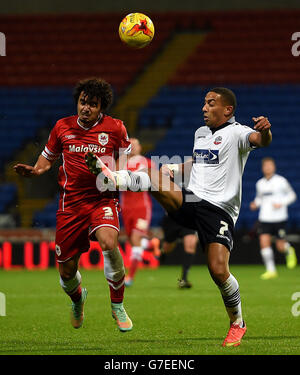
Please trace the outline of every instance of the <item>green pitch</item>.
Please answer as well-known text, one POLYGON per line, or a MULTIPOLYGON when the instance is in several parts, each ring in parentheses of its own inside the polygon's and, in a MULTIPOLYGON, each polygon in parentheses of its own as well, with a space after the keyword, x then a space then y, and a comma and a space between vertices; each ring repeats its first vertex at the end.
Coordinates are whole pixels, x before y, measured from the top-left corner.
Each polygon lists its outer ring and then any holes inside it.
MULTIPOLYGON (((134 324, 133 331, 121 334, 111 316, 108 287, 102 271, 91 271, 81 270, 83 281, 82 285, 87 287, 89 293, 85 309, 85 321, 82 328, 76 330, 72 328, 69 319, 70 304, 69 299, 61 290, 57 270, 52 269, 45 271, 0 271, 0 291, 6 295, 6 316, 0 316, 0 354, 45 354, 49 355, 54 354, 142 355, 187 355, 262 354, 270 355, 289 354, 300 354, 300 317, 292 315, 292 306, 297 302, 292 300, 292 295, 296 292, 300 292, 300 278, 299 267, 291 271, 282 266, 278 266, 279 278, 269 281, 263 281, 258 278, 264 270, 262 266, 231 266, 231 271, 239 281, 242 299, 243 311, 248 330, 239 348, 223 348, 221 345, 229 327, 227 316, 218 288, 214 285, 205 266, 194 266, 190 273, 190 280, 193 284, 193 288, 184 290, 177 289, 177 280, 180 274, 180 266, 166 266, 155 270, 142 270, 137 274, 135 285, 125 290, 125 307, 134 324)), ((300 307, 294 307, 294 311, 300 311, 300 307)))

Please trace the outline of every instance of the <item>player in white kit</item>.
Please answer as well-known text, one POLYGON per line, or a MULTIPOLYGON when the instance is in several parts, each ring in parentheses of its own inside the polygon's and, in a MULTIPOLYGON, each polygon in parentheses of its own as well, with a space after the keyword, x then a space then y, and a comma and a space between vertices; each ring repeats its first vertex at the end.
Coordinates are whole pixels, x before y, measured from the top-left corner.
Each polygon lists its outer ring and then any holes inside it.
POLYGON ((258 231, 261 251, 261 254, 266 270, 260 277, 264 280, 276 278, 278 275, 276 268, 272 246, 272 236, 276 236, 276 247, 278 251, 286 255, 286 264, 289 269, 295 268, 297 264, 297 258, 294 249, 286 239, 286 228, 288 217, 288 206, 297 200, 297 196, 287 179, 280 175, 276 174, 276 165, 274 159, 267 157, 262 160, 262 170, 264 177, 257 181, 256 186, 256 197, 250 204, 250 209, 255 210, 259 209, 259 216, 258 231))
POLYGON ((246 331, 246 326, 242 316, 241 302, 238 282, 229 270, 229 262, 230 252, 233 246, 233 234, 234 226, 238 217, 241 203, 242 176, 246 161, 251 150, 257 147, 268 146, 272 140, 271 125, 267 118, 262 116, 253 119, 254 123, 254 129, 240 124, 235 120, 236 98, 233 92, 226 88, 215 88, 207 92, 203 108, 205 126, 201 126, 195 133, 193 156, 192 160, 181 164, 164 164, 159 172, 151 170, 132 173, 121 171, 107 173, 107 169, 97 157, 90 153, 86 155, 86 163, 92 173, 97 174, 101 172, 107 177, 103 179, 108 188, 127 189, 135 191, 142 190, 150 190, 152 194, 174 220, 183 225, 197 231, 200 243, 205 252, 209 271, 212 278, 220 290, 230 322, 230 328, 222 346, 239 346, 246 331), (174 183, 171 179, 183 175, 190 180, 186 189, 181 190, 178 185, 174 183))

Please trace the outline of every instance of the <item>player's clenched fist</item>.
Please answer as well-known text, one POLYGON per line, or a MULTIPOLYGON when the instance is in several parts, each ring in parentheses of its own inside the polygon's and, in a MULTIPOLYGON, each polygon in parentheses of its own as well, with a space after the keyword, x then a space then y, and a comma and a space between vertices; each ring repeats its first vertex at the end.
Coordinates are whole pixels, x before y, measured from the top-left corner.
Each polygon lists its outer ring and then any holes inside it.
POLYGON ((271 125, 267 117, 261 116, 257 117, 253 117, 252 119, 255 123, 254 129, 259 132, 265 131, 270 129, 271 127, 271 125))
POLYGON ((177 164, 163 164, 160 170, 163 175, 170 176, 172 178, 174 178, 175 175, 178 174, 179 170, 179 165, 177 164))

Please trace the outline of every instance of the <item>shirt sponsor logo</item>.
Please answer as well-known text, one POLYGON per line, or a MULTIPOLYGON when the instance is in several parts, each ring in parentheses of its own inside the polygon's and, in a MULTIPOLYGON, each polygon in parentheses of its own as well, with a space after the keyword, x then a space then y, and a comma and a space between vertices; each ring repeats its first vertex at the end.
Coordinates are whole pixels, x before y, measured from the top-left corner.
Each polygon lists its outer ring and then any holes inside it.
POLYGON ((104 146, 108 143, 109 139, 108 134, 106 133, 100 133, 98 136, 98 140, 101 145, 104 146))
POLYGON ((193 163, 202 164, 219 164, 219 150, 198 149, 197 149, 195 149, 193 155, 193 163))
POLYGON ((88 144, 87 146, 85 145, 79 145, 81 146, 73 145, 69 145, 69 152, 80 152, 84 153, 88 152, 99 153, 104 153, 106 150, 106 148, 98 145, 88 144))

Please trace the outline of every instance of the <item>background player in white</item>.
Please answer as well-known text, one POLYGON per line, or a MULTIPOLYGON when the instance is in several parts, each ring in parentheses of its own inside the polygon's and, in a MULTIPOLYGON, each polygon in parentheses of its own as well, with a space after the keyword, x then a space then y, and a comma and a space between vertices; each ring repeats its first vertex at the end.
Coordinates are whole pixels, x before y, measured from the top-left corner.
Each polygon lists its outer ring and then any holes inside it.
POLYGON ((272 244, 272 236, 276 236, 276 247, 278 251, 286 255, 286 259, 287 267, 291 269, 297 266, 297 258, 294 249, 286 239, 286 228, 288 217, 288 206, 297 200, 296 194, 286 178, 277 174, 275 161, 271 157, 267 157, 262 160, 262 170, 264 177, 258 180, 256 184, 256 197, 250 204, 250 209, 255 210, 259 209, 259 221, 257 231, 259 235, 260 251, 266 270, 260 277, 265 280, 275 278, 278 276, 276 269, 272 244))
MULTIPOLYGON (((107 185, 121 189, 138 190, 145 190, 149 189, 154 197, 177 222, 197 231, 200 243, 205 252, 209 271, 212 278, 220 290, 230 322, 230 328, 222 346, 238 346, 247 329, 243 319, 238 281, 229 271, 229 262, 230 252, 233 246, 232 236, 235 223, 238 217, 241 203, 242 175, 249 153, 253 148, 268 146, 272 140, 271 125, 267 118, 262 116, 252 118, 255 124, 254 129, 242 125, 235 121, 234 114, 236 107, 236 98, 233 92, 226 88, 213 88, 206 94, 203 109, 205 125, 196 130, 193 151, 193 160, 178 165, 164 165, 159 172, 153 171, 141 171, 136 174, 123 171, 116 172, 107 179, 107 185), (187 190, 182 190, 169 179, 176 174, 185 174, 191 172, 187 190)), ((91 172, 97 174, 102 172, 103 164, 96 155, 89 152, 86 156, 86 162, 91 172)))

